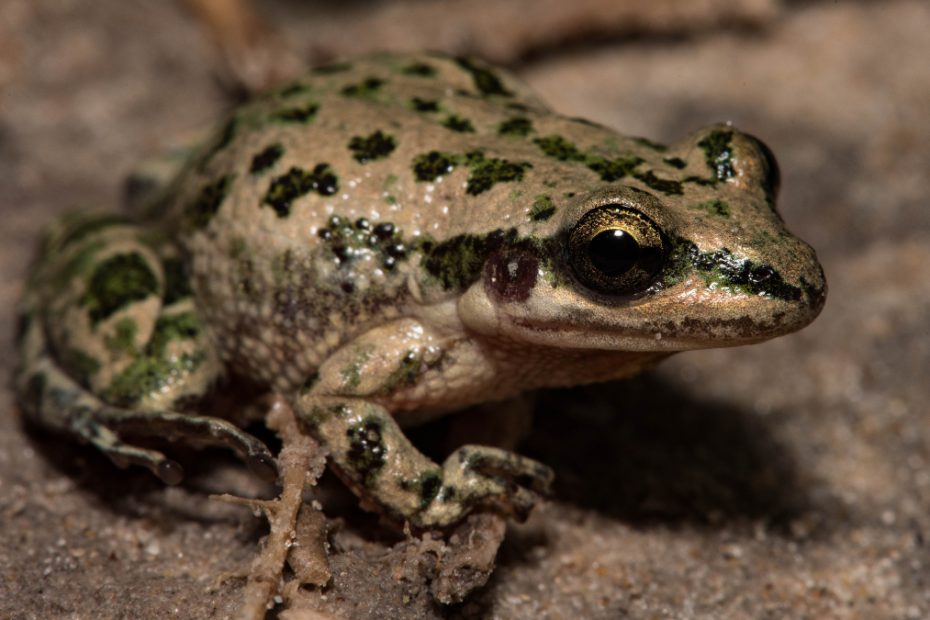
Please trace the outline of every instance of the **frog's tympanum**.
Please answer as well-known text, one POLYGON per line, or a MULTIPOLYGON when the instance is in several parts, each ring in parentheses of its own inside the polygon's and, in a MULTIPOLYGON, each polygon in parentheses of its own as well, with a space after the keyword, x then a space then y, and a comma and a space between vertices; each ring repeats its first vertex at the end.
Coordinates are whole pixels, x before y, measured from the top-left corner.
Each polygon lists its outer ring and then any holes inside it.
POLYGON ((727 125, 711 126, 668 146, 553 113, 513 76, 468 59, 419 55, 370 57, 318 68, 306 78, 244 104, 164 182, 136 182, 127 214, 80 214, 65 218, 47 234, 22 302, 16 387, 28 418, 93 444, 118 464, 140 464, 171 484, 181 478, 180 466, 156 450, 131 443, 130 437, 149 436, 232 448, 255 469, 274 475, 274 459, 264 444, 229 421, 208 415, 207 405, 245 384, 285 397, 311 435, 329 451, 333 470, 370 506, 419 528, 449 527, 477 508, 524 516, 553 478, 545 465, 498 448, 466 444, 439 465, 419 453, 401 428, 441 414, 546 386, 569 386, 625 377, 677 351, 757 342, 796 330, 812 321, 824 304, 825 280, 812 248, 786 231, 775 205, 779 179, 774 157, 760 141, 727 125))

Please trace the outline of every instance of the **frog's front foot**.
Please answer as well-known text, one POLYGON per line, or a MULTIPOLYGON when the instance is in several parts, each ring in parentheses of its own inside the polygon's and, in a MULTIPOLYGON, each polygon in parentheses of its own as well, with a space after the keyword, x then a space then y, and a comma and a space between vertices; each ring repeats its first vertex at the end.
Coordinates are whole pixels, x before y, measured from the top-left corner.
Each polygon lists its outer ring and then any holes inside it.
POLYGON ((534 460, 497 448, 475 445, 465 445, 454 452, 443 462, 441 483, 437 481, 437 494, 411 520, 417 527, 443 527, 461 519, 478 506, 487 506, 521 520, 525 519, 540 497, 549 494, 554 475, 550 468, 534 460))
POLYGON ((548 467, 528 458, 496 448, 470 445, 459 448, 440 466, 419 452, 408 440, 395 420, 383 406, 363 399, 305 395, 297 400, 300 418, 330 452, 334 469, 361 498, 374 508, 421 529, 442 528, 455 524, 474 510, 481 508, 494 510, 521 519, 525 517, 542 495, 548 493, 554 474, 548 467))

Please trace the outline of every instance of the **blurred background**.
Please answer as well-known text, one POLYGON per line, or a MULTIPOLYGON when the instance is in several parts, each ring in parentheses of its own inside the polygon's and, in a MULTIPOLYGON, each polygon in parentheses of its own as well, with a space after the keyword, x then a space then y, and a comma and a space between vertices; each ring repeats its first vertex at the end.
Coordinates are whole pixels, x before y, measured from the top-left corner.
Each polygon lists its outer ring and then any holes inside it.
MULTIPOLYGON (((438 50, 481 57, 516 71, 557 111, 670 143, 702 125, 725 120, 763 139, 782 166, 781 212, 790 229, 818 249, 831 288, 822 317, 801 333, 749 348, 683 354, 631 382, 547 393, 523 451, 554 466, 558 477, 556 497, 522 525, 511 525, 490 584, 460 605, 444 609, 432 603, 424 577, 387 552, 396 540, 379 538, 377 524, 344 499, 332 542, 340 553, 331 590, 290 592, 283 618, 927 618, 930 610, 930 308, 930 4, 924 0, 827 1, 755 0, 357 0, 337 2, 190 0, 2 0, 0 10, 0 346, 3 373, 12 368, 14 306, 38 233, 56 214, 73 207, 118 208, 124 179, 134 162, 178 136, 212 123, 239 100, 319 62, 373 50, 438 50)), ((164 488, 144 472, 116 470, 90 450, 24 431, 9 391, 0 391, 0 618, 153 617, 220 618, 232 615, 264 525, 247 510, 208 501, 205 494, 233 488, 246 495, 261 491, 235 463, 197 470, 182 487, 164 488)))

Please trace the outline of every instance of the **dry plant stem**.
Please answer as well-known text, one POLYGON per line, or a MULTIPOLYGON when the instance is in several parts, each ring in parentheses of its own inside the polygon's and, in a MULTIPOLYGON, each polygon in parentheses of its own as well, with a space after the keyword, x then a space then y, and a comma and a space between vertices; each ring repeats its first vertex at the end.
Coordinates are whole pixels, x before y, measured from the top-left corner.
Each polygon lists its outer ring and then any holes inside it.
MULTIPOLYGON (((245 589, 240 617, 244 620, 260 620, 265 617, 269 602, 280 589, 284 564, 295 538, 298 515, 301 510, 303 490, 306 485, 315 483, 325 468, 325 455, 318 444, 300 431, 292 410, 282 397, 274 397, 266 420, 268 425, 282 439, 283 447, 278 459, 279 473, 282 489, 281 495, 275 500, 257 503, 265 512, 270 524, 270 530, 261 553, 253 562, 245 589)), ((325 558, 325 549, 318 552, 325 558)), ((313 536, 308 536, 307 540, 314 540, 313 536)))

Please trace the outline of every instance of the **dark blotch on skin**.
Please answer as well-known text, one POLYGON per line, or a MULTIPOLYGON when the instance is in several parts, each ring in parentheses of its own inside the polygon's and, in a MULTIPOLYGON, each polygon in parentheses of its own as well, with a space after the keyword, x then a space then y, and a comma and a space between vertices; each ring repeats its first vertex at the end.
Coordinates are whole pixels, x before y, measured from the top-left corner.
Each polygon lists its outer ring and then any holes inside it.
POLYGON ((644 172, 634 173, 633 177, 642 182, 651 188, 669 195, 681 195, 683 192, 681 182, 673 180, 663 179, 658 178, 651 170, 644 172))
POLYGON ((646 138, 640 137, 634 137, 633 141, 641 145, 660 152, 666 151, 668 147, 663 144, 655 142, 646 138))
POLYGON ((344 96, 351 97, 355 97, 368 98, 373 96, 385 83, 382 79, 374 77, 368 77, 360 83, 346 86, 341 91, 344 96))
POLYGON ((442 476, 437 472, 425 472, 419 479, 417 485, 419 493, 421 510, 427 508, 432 501, 436 496, 442 486, 442 476))
POLYGON ((200 332, 201 326, 198 318, 192 311, 178 314, 158 317, 152 335, 143 353, 114 378, 104 395, 106 401, 117 406, 132 407, 147 395, 157 391, 191 373, 201 364, 204 358, 202 353, 183 353, 179 355, 169 354, 168 349, 169 343, 176 340, 190 340, 196 338, 200 332))
POLYGON ((186 212, 190 223, 193 227, 198 229, 203 228, 208 224, 219 209, 229 190, 234 179, 234 175, 229 174, 203 187, 197 198, 189 205, 186 212))
POLYGON ((497 252, 506 252, 510 254, 521 254, 537 256, 538 251, 528 239, 519 239, 515 227, 506 230, 498 229, 481 235, 465 234, 456 236, 436 245, 424 249, 424 265, 428 273, 437 279, 445 289, 463 289, 477 281, 488 257, 497 252))
POLYGON ((353 158, 360 163, 367 163, 367 162, 387 157, 396 147, 396 142, 394 137, 379 130, 366 137, 356 136, 350 140, 348 147, 353 153, 353 158))
POLYGON ((87 306, 92 324, 96 324, 131 303, 159 293, 159 283, 147 262, 139 253, 133 252, 114 255, 97 266, 89 280, 86 291, 82 300, 82 305, 87 306))
POLYGON ((250 173, 257 174, 265 171, 273 166, 281 157, 284 153, 284 149, 282 145, 277 143, 268 146, 253 157, 250 167, 250 173))
POLYGON ((329 196, 338 191, 338 178, 327 163, 320 163, 310 172, 293 166, 288 172, 272 180, 262 204, 271 206, 280 218, 287 217, 290 213, 291 202, 296 199, 310 192, 314 191, 323 196, 329 196))
POLYGON ((311 102, 302 106, 281 110, 272 114, 272 119, 284 122, 293 123, 309 123, 315 116, 319 109, 319 103, 311 102))
POLYGON ((533 131, 532 121, 525 117, 515 117, 501 123, 498 128, 499 135, 518 136, 522 137, 526 136, 533 131))
POLYGON ((464 57, 460 57, 455 59, 458 65, 471 74, 475 86, 483 95, 492 95, 511 96, 514 94, 506 89, 500 79, 494 72, 487 68, 476 65, 472 60, 464 57))
POLYGON ((419 112, 435 112, 439 111, 439 105, 437 101, 433 100, 427 100, 416 97, 411 98, 411 105, 413 109, 419 112))
POLYGON ((485 158, 481 152, 474 152, 467 155, 468 164, 471 171, 466 184, 466 193, 473 195, 478 195, 490 189, 497 183, 505 182, 522 181, 525 170, 533 166, 527 162, 517 162, 496 158, 485 158))
POLYGON ((548 220, 556 212, 556 208, 551 198, 547 195, 538 195, 535 199, 529 214, 529 217, 531 221, 539 222, 548 220))
POLYGON ((373 226, 366 218, 360 218, 353 223, 346 219, 335 215, 329 218, 328 226, 318 230, 317 235, 333 255, 339 259, 340 265, 348 265, 362 253, 373 252, 381 259, 382 266, 388 270, 394 269, 398 261, 406 259, 408 255, 408 249, 398 229, 390 222, 381 222, 373 226))
POLYGON ((437 73, 436 69, 431 65, 420 62, 415 62, 401 68, 401 73, 408 75, 413 75, 423 77, 434 77, 437 73))
POLYGON ((456 156, 451 154, 437 151, 432 151, 416 157, 413 163, 413 169, 415 177, 418 181, 434 181, 440 177, 445 175, 452 171, 457 162, 456 156))
POLYGON ((534 139, 533 141, 542 151, 546 156, 554 158, 560 161, 585 161, 585 154, 576 147, 573 143, 558 135, 551 135, 534 139))
POLYGON ((601 179, 607 182, 611 182, 619 180, 629 175, 633 174, 635 168, 645 161, 636 156, 614 158, 613 160, 600 157, 591 157, 587 162, 587 166, 601 177, 601 179))
POLYGON ((454 114, 447 117, 442 123, 443 126, 451 130, 463 133, 475 133, 475 128, 469 120, 454 114))
POLYGON ((677 169, 684 169, 688 164, 682 159, 678 157, 667 157, 663 159, 665 163, 677 169))
POLYGON ((705 273, 716 272, 731 285, 755 295, 764 295, 788 301, 798 301, 801 297, 801 289, 785 282, 780 273, 768 265, 737 258, 726 248, 707 253, 701 252, 692 241, 679 241, 687 259, 694 268, 705 273))
POLYGON ((381 422, 374 418, 368 418, 361 423, 351 427, 346 431, 350 444, 347 454, 348 463, 359 476, 364 486, 369 487, 374 483, 378 474, 385 464, 386 460, 386 448, 383 442, 381 422))
POLYGON ((704 150, 707 165, 711 169, 713 179, 717 181, 724 181, 734 176, 735 172, 733 168, 732 156, 730 145, 733 135, 733 131, 713 131, 696 144, 704 150))
POLYGON ((484 268, 484 283, 486 291, 492 299, 504 303, 525 301, 529 296, 537 281, 538 267, 538 259, 534 254, 518 250, 509 252, 505 250, 492 253, 486 262, 484 268))
POLYGON ((289 98, 310 91, 310 87, 308 85, 298 82, 296 82, 283 87, 274 94, 281 98, 289 98))

